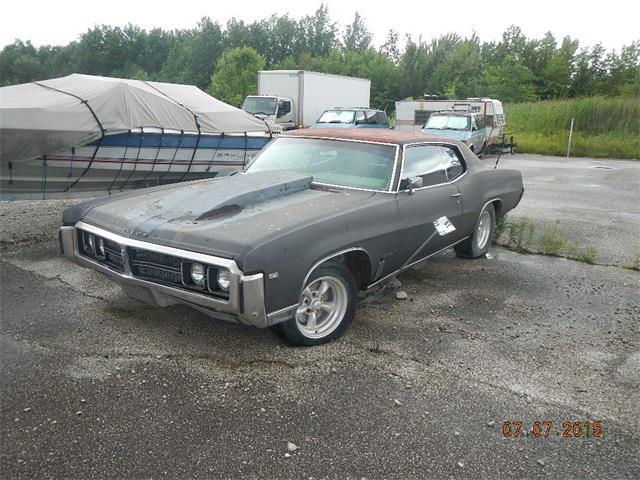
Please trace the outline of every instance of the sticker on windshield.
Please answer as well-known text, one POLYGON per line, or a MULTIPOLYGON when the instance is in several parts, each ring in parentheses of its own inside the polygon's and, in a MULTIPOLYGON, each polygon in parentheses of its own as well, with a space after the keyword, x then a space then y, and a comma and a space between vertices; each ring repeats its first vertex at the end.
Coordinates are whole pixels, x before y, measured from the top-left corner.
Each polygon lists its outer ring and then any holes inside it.
POLYGON ((454 226, 446 216, 443 216, 434 221, 433 223, 436 229, 440 236, 443 236, 452 232, 456 230, 454 226))

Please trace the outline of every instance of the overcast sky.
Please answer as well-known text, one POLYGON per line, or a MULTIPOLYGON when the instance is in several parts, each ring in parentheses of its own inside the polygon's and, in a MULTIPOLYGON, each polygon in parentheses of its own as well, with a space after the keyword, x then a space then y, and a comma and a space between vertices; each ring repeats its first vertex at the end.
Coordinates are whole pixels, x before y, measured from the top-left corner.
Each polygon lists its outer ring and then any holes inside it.
MULTIPOLYGON (((505 29, 512 24, 520 26, 526 36, 539 38, 550 30, 558 40, 567 35, 580 41, 581 46, 592 46, 600 41, 608 50, 617 49, 640 38, 639 28, 640 8, 637 0, 580 1, 570 0, 536 0, 522 1, 492 0, 478 1, 460 0, 437 2, 426 0, 395 0, 383 2, 372 0, 324 0, 332 19, 342 27, 351 22, 356 11, 364 16, 376 46, 383 43, 387 31, 392 28, 402 35, 410 34, 416 39, 420 35, 427 40, 452 31, 465 37, 475 30, 482 41, 498 40, 505 29)), ((281 15, 287 13, 297 19, 316 10, 321 1, 280 0, 276 2, 248 0, 219 1, 211 0, 148 1, 142 0, 108 0, 104 2, 71 0, 5 0, 0 7, 0 46, 12 43, 15 39, 30 40, 37 46, 45 44, 61 45, 77 39, 79 35, 91 27, 102 24, 121 26, 132 23, 146 29, 161 27, 165 29, 193 28, 201 17, 207 16, 223 25, 232 17, 249 22, 265 18, 274 13, 281 15)))

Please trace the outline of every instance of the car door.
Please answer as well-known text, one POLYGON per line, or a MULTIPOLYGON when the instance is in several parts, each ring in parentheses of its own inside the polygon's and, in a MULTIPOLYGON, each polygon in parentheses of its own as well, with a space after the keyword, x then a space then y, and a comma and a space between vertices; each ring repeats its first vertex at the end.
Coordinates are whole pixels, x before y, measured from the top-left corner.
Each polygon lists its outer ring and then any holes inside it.
MULTIPOLYGON (((434 144, 407 145, 404 150, 402 171, 400 176, 403 189, 396 197, 401 223, 401 230, 398 236, 398 256, 402 261, 398 268, 402 268, 449 246, 463 238, 463 233, 459 225, 462 219, 461 195, 454 182, 449 179, 447 168, 448 164, 452 176, 456 174, 452 160, 443 146, 434 144), (413 189, 406 189, 407 178, 420 178, 423 186, 413 189)), ((459 164, 460 160, 456 155, 459 164)))
POLYGON ((480 126, 475 115, 472 115, 470 119, 471 121, 471 134, 469 142, 470 145, 473 145, 473 150, 477 153, 481 151, 483 145, 484 135, 484 130, 480 128, 480 126))

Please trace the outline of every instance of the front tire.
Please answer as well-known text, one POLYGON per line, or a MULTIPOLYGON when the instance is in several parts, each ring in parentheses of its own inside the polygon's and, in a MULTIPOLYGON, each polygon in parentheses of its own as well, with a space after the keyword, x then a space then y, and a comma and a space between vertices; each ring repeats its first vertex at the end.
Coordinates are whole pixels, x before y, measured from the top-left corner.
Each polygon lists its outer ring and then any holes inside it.
POLYGON ((293 346, 310 346, 322 344, 340 336, 347 330, 354 317, 357 301, 357 288, 353 276, 341 263, 327 263, 313 271, 301 292, 298 306, 292 319, 275 326, 275 332, 293 346))
POLYGON ((478 258, 486 255, 492 242, 495 229, 495 209, 493 204, 488 204, 481 212, 475 225, 473 233, 469 238, 454 247, 457 256, 465 258, 478 258))

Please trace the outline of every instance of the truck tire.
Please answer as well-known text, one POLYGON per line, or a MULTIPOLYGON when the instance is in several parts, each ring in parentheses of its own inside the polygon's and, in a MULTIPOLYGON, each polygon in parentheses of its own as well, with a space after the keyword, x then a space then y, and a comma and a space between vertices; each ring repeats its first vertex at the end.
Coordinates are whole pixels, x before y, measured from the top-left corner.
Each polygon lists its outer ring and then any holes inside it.
POLYGON ((458 257, 469 258, 478 258, 486 255, 492 242, 495 229, 495 209, 493 204, 487 204, 481 212, 478 218, 474 228, 473 234, 468 238, 462 242, 454 246, 454 250, 458 257))
POLYGON ((294 317, 287 321, 272 327, 273 331, 293 346, 310 346, 322 344, 340 336, 347 330, 354 317, 357 301, 357 287, 352 274, 341 263, 328 263, 315 269, 308 279, 300 295, 300 299, 294 317))

